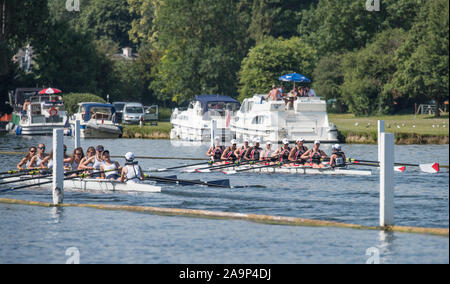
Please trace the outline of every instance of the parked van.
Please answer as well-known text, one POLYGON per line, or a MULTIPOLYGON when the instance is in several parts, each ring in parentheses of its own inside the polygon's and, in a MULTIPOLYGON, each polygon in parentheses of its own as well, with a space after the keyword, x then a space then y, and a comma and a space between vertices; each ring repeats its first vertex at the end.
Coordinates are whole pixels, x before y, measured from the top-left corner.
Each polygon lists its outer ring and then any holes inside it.
POLYGON ((124 124, 139 124, 141 117, 145 115, 144 106, 140 103, 126 103, 123 109, 123 113, 122 120, 124 124))

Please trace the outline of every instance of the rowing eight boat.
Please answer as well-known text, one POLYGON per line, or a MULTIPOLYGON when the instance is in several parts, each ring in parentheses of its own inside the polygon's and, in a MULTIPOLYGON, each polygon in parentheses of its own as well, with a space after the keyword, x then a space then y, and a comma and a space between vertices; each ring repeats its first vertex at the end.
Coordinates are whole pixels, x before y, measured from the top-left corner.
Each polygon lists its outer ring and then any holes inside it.
MULTIPOLYGON (((295 174, 325 175, 347 175, 364 176, 368 176, 372 175, 372 170, 359 170, 344 168, 323 168, 319 169, 307 167, 276 167, 278 166, 270 167, 265 167, 261 168, 261 165, 256 165, 252 166, 248 165, 243 165, 241 166, 228 167, 224 170, 227 172, 238 172, 241 170, 245 170, 245 172, 260 173, 272 173, 295 174)), ((214 170, 214 168, 210 169, 201 169, 197 171, 195 167, 186 168, 183 172, 194 172, 204 173, 209 172, 220 171, 224 169, 220 169, 214 170)))
MULTIPOLYGON (((128 182, 129 183, 124 183, 117 181, 109 180, 93 179, 89 179, 76 178, 64 180, 64 189, 72 190, 85 191, 100 191, 104 192, 113 191, 140 192, 161 192, 161 187, 149 184, 141 183, 140 184, 128 182)), ((17 179, 17 183, 24 185, 30 185, 30 187, 35 187, 48 188, 50 184, 38 185, 52 180, 52 177, 48 177, 38 178, 30 180, 22 180, 27 177, 21 177, 19 178, 6 178, 1 181, 6 181, 14 179, 17 179)))

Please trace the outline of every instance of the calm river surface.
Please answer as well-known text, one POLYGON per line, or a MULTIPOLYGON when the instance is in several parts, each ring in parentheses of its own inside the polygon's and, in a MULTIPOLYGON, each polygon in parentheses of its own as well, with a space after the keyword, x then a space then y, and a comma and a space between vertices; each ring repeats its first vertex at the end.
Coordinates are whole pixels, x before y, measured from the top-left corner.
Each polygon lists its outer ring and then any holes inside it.
MULTIPOLYGON (((365 263, 369 257, 366 252, 370 247, 379 250, 381 263, 449 263, 449 241, 447 237, 329 228, 296 227, 258 224, 244 221, 214 220, 160 216, 138 213, 105 211, 82 208, 46 208, 0 204, 0 263, 65 263, 68 257, 65 253, 68 248, 75 247, 79 250, 81 263, 365 263)), ((200 174, 186 174, 174 172, 180 178, 209 180, 229 178, 232 185, 264 185, 268 188, 223 189, 188 186, 164 185, 162 193, 145 194, 129 193, 95 193, 65 192, 65 203, 94 203, 196 209, 300 217, 374 226, 378 225, 379 173, 373 168, 373 176, 363 177, 268 175, 246 173, 224 177, 222 173, 200 174)), ((449 228, 449 172, 434 174, 421 173, 414 168, 408 168, 406 173, 395 173, 395 224, 405 226, 449 228)), ((115 156, 131 151, 140 156, 203 157, 207 150, 208 145, 190 146, 165 140, 118 139, 114 140, 82 140, 83 147, 101 144, 115 156)), ((407 163, 439 162, 443 165, 449 165, 449 145, 410 145, 395 147, 396 161, 407 163)), ((45 143, 49 152, 52 144, 51 136, 29 138, 9 136, 0 138, 0 151, 26 151, 29 146, 45 143)), ((50 187, 47 191, 26 189, 0 194, 0 198, 8 198, 52 202, 50 187)), ((347 157, 370 160, 377 160, 377 147, 373 145, 343 145, 347 157)), ((168 160, 139 160, 143 168, 160 168, 197 162, 168 160)), ((21 157, 0 154, 0 172, 13 168, 21 157)), ((65 137, 70 153, 73 148, 73 139, 65 137)), ((329 153, 329 146, 323 145, 324 150, 329 153)))

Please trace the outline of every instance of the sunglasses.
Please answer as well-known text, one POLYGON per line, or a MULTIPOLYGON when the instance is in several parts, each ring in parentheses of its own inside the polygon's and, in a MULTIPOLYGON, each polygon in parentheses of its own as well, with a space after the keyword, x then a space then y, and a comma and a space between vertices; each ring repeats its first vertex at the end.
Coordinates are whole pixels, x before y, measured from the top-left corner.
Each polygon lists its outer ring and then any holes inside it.
POLYGON ((81 153, 75 153, 76 156, 81 156, 83 154, 81 153))
POLYGON ((38 147, 38 149, 43 150, 46 148, 44 147, 38 147))
POLYGON ((36 150, 32 150, 32 151, 29 152, 31 153, 36 153, 36 150))

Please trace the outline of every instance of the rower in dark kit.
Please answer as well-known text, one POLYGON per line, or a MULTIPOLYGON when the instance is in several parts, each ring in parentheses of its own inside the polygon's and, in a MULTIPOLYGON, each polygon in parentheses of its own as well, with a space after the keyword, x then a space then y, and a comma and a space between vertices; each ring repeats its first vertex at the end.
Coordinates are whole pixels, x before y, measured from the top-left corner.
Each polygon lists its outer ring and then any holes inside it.
POLYGON ((330 166, 333 168, 337 168, 335 167, 342 168, 346 167, 346 157, 342 149, 341 145, 337 144, 336 144, 331 148, 333 148, 333 152, 331 156, 330 157, 330 166))
POLYGON ((289 156, 291 149, 289 146, 289 140, 286 138, 285 137, 282 141, 282 145, 283 144, 272 156, 281 162, 284 163, 289 161, 289 156))
POLYGON ((221 144, 220 137, 215 137, 214 142, 214 146, 210 147, 207 153, 206 154, 211 160, 214 163, 221 163, 221 158, 223 153, 225 149, 224 148, 221 144))
POLYGON ((327 159, 328 157, 325 152, 320 149, 320 141, 318 140, 317 139, 314 143, 313 149, 310 149, 303 154, 301 158, 305 159, 310 161, 310 166, 313 168, 324 168, 325 166, 322 162, 323 159, 327 159))
POLYGON ((248 138, 244 138, 244 145, 240 147, 239 146, 235 152, 235 154, 239 161, 243 160, 243 159, 247 152, 250 148, 249 144, 249 140, 248 138))
POLYGON ((234 162, 238 159, 237 158, 235 151, 237 150, 237 145, 238 141, 236 139, 232 139, 234 140, 231 140, 231 145, 225 149, 220 159, 226 163, 229 162, 234 162))
POLYGON ((288 160, 293 163, 290 164, 290 166, 304 166, 307 162, 306 160, 301 158, 302 156, 308 149, 307 147, 303 145, 304 143, 304 138, 300 138, 296 140, 296 145, 290 152, 288 160))
POLYGON ((244 157, 244 160, 249 161, 259 161, 261 156, 262 148, 260 148, 260 138, 254 138, 253 142, 254 144, 254 146, 250 148, 249 149, 246 153, 244 157))

